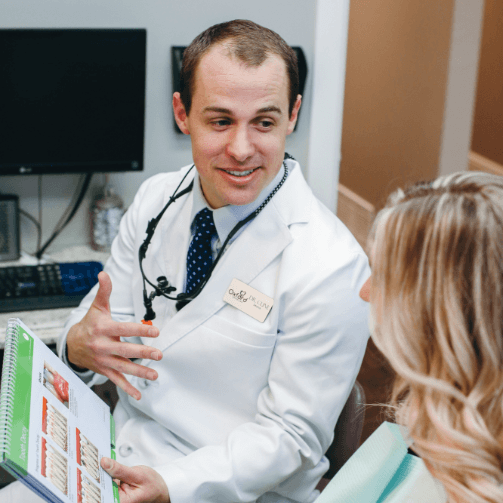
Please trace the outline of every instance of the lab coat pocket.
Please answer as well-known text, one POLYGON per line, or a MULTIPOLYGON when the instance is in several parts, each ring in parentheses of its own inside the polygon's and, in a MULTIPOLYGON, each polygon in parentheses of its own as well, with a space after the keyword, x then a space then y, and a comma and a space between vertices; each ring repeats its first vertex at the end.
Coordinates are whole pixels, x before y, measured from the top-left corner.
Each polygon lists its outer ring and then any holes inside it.
POLYGON ((221 335, 222 336, 247 345, 262 348, 269 348, 275 346, 277 334, 275 333, 261 333, 244 326, 232 322, 219 316, 211 316, 203 325, 203 326, 221 335))

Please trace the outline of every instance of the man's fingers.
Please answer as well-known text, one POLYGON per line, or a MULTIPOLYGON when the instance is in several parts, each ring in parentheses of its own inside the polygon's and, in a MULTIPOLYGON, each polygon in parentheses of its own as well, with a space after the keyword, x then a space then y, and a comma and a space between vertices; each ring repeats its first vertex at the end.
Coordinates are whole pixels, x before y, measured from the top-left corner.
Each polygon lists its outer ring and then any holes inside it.
POLYGON ((137 486, 145 482, 145 475, 140 466, 130 467, 123 465, 117 461, 106 457, 101 458, 101 466, 114 479, 118 479, 122 482, 133 486, 137 486))
POLYGON ((101 271, 98 276, 99 286, 98 291, 95 298, 93 302, 93 306, 101 310, 101 311, 105 311, 109 314, 110 313, 109 300, 112 290, 112 283, 109 275, 105 272, 101 271))
POLYGON ((122 342, 114 344, 114 353, 118 356, 125 358, 132 359, 145 359, 157 361, 161 360, 164 354, 159 350, 146 345, 132 343, 122 342))
POLYGON ((101 465, 104 470, 114 479, 118 479, 123 482, 133 485, 137 483, 137 478, 135 475, 135 470, 107 457, 103 457, 101 460, 101 465))
POLYGON ((121 481, 119 488, 119 492, 121 503, 169 502, 170 498, 168 489, 164 480, 156 471, 149 467, 141 465, 140 466, 128 467, 116 461, 109 458, 103 457, 101 460, 101 465, 104 470, 111 475, 113 479, 121 481))
POLYGON ((111 369, 123 374, 131 375, 136 377, 153 381, 158 378, 158 373, 154 369, 132 362, 129 359, 111 355, 110 356, 104 357, 101 363, 103 367, 111 369))
POLYGON ((143 337, 154 338, 159 335, 159 331, 157 327, 144 325, 139 323, 127 322, 116 322, 114 321, 100 327, 104 335, 111 337, 122 337, 126 338, 131 337, 143 337))
POLYGON ((141 400, 141 392, 131 384, 124 376, 124 374, 132 375, 143 379, 154 380, 158 378, 158 373, 154 370, 149 368, 132 362, 128 359, 115 356, 111 356, 105 358, 97 371, 104 375, 126 393, 136 400, 141 400))
POLYGON ((139 401, 141 399, 141 395, 140 391, 133 386, 125 378, 121 373, 116 371, 110 368, 104 375, 118 387, 130 396, 135 399, 139 401))

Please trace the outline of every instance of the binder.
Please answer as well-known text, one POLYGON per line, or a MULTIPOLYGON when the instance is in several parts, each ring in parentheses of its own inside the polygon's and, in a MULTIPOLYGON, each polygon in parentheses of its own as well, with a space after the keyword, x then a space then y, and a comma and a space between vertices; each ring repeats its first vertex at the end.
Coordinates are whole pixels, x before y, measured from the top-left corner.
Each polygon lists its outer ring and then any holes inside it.
POLYGON ((119 495, 117 486, 110 476, 100 467, 100 461, 103 456, 115 458, 115 432, 114 421, 108 406, 90 389, 27 327, 18 319, 13 318, 8 321, 6 336, 0 390, 0 465, 29 488, 48 502, 61 503, 119 503, 119 495))

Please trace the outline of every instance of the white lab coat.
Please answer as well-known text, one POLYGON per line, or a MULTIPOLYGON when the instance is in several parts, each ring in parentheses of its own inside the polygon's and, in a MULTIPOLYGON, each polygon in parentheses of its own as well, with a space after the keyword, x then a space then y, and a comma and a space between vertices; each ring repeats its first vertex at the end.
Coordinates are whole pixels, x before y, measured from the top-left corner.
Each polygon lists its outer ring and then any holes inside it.
MULTIPOLYGON (((173 302, 157 297, 154 301, 159 338, 136 341, 162 350, 163 360, 142 362, 158 372, 158 380, 151 382, 128 376, 129 381, 143 393, 139 402, 122 393, 115 411, 118 461, 128 465, 146 464, 153 467, 164 477, 173 503, 313 501, 319 492, 313 490, 329 464, 323 455, 332 441, 335 424, 349 394, 362 361, 368 337, 366 304, 358 298, 359 289, 370 274, 366 255, 345 226, 313 196, 296 161, 287 161, 290 173, 283 187, 227 250, 201 294, 178 313, 173 302), (274 299, 274 306, 263 324, 223 301, 223 296, 234 277, 274 299)), ((178 172, 156 175, 143 183, 121 223, 120 232, 105 268, 112 278, 113 288, 110 303, 114 319, 139 322, 143 317, 142 285, 137 252, 143 241, 148 221, 157 215, 189 167, 178 172)), ((144 264, 145 274, 153 281, 163 274, 183 292, 186 256, 189 244, 192 192, 176 201, 164 215, 149 247, 144 264)), ((74 312, 59 343, 61 353, 68 328, 81 319, 95 296, 95 288, 74 312)))

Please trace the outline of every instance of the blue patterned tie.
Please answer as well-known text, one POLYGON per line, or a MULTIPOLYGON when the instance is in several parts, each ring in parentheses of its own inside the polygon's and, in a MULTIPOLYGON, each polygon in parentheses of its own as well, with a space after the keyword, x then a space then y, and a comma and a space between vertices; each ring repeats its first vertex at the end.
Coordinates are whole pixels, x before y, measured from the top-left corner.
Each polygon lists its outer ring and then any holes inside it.
POLYGON ((217 233, 213 218, 213 213, 207 208, 202 209, 194 218, 195 226, 195 233, 190 245, 187 256, 187 268, 186 293, 189 294, 201 283, 206 276, 213 262, 211 243, 212 239, 217 233))

